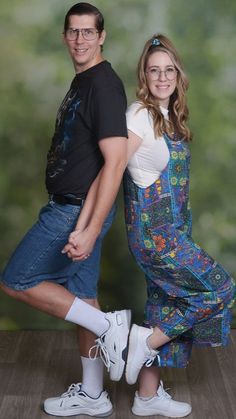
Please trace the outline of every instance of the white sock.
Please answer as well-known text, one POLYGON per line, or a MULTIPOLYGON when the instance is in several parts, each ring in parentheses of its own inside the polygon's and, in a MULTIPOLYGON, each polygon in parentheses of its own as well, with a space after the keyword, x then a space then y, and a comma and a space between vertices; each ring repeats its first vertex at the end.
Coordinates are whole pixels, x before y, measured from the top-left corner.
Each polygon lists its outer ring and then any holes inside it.
POLYGON ((89 396, 93 398, 97 398, 101 393, 103 390, 103 369, 104 365, 103 362, 100 357, 98 358, 91 359, 86 357, 81 357, 82 366, 83 372, 82 383, 81 390, 85 391, 89 396))
POLYGON ((140 399, 144 401, 148 401, 152 399, 152 398, 156 396, 145 397, 139 396, 140 399))
POLYGON ((103 312, 86 303, 82 300, 76 297, 75 297, 74 301, 69 310, 65 318, 65 320, 72 322, 84 327, 92 332, 98 336, 102 335, 109 327, 109 322, 105 319, 106 313, 103 312))

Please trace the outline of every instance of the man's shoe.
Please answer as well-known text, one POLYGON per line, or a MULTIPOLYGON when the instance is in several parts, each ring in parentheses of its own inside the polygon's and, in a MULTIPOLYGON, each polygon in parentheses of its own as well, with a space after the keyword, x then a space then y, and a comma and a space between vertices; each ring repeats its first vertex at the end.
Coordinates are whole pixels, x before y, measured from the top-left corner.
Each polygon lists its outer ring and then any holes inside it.
POLYGON ((80 390, 81 386, 81 382, 70 386, 67 391, 60 396, 46 399, 44 403, 44 408, 45 412, 51 415, 60 416, 68 416, 79 415, 81 414, 99 417, 104 417, 109 416, 112 412, 113 408, 107 392, 103 391, 98 398, 92 398, 85 393, 84 391, 80 390))
MULTIPOLYGON (((100 337, 95 340, 96 345, 95 346, 99 351, 100 356, 107 368, 109 372, 111 380, 115 381, 119 381, 123 373, 124 368, 126 359, 127 351, 127 344, 130 325, 131 319, 131 310, 123 310, 119 311, 109 312, 105 316, 109 323, 109 328, 100 337)), ((93 346, 90 350, 90 354, 94 348, 93 346)))
POLYGON ((160 415, 173 418, 177 418, 184 417, 190 414, 192 409, 188 403, 180 402, 172 400, 171 396, 164 390, 162 380, 157 391, 157 395, 147 400, 141 399, 136 391, 134 401, 132 408, 133 414, 140 416, 160 415))
POLYGON ((128 384, 134 384, 137 380, 139 373, 144 363, 147 367, 151 366, 155 358, 158 357, 158 351, 150 348, 147 343, 148 338, 153 332, 153 328, 149 329, 144 327, 138 326, 134 324, 131 329, 129 340, 129 344, 127 362, 125 376, 126 374, 126 380, 128 384))

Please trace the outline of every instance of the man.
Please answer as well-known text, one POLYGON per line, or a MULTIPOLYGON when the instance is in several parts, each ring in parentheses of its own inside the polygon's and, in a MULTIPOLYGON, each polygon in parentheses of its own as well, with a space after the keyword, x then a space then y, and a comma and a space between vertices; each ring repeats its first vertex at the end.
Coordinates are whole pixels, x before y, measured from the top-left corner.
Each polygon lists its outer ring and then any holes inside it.
POLYGON ((121 354, 126 347, 130 321, 130 311, 126 310, 106 314, 99 310, 99 305, 96 297, 102 239, 112 223, 114 212, 113 204, 117 194, 126 162, 126 139, 127 135, 125 114, 126 108, 126 98, 122 83, 108 62, 104 60, 101 51, 106 36, 103 17, 98 9, 87 3, 78 3, 69 10, 65 18, 63 38, 73 62, 76 74, 58 112, 52 144, 48 154, 46 177, 46 184, 50 199, 48 204, 40 211, 39 220, 26 235, 14 253, 1 278, 1 287, 7 294, 51 315, 79 324, 79 346, 83 371, 82 383, 70 386, 69 390, 60 397, 45 400, 44 407, 47 413, 62 416, 81 414, 104 416, 111 414, 112 406, 107 394, 103 389, 103 366, 101 358, 89 359, 89 350, 94 344, 94 339, 98 336, 96 343, 110 372, 111 379, 119 381, 125 364, 121 354))

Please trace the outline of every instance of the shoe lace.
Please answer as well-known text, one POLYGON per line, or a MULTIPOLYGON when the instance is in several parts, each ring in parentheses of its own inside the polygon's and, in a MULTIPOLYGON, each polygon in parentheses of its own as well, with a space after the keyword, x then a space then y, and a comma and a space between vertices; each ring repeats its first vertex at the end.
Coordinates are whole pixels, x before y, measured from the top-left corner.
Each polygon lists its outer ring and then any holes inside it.
POLYGON ((62 394, 61 397, 69 397, 73 396, 78 392, 80 391, 81 383, 73 383, 68 387, 67 391, 62 394))
POLYGON ((166 390, 170 390, 170 388, 164 389, 163 384, 162 380, 161 382, 160 380, 160 385, 159 385, 157 393, 159 398, 166 399, 171 399, 172 397, 168 394, 166 390))
POLYGON ((102 339, 102 337, 95 339, 96 344, 90 348, 89 353, 89 355, 88 353, 90 359, 95 359, 99 356, 102 360, 107 369, 108 373, 111 365, 110 361, 110 357, 105 344, 104 343, 102 339), (94 351, 95 350, 94 356, 93 354, 92 356, 92 351, 94 351))
POLYGON ((147 367, 153 366, 152 365, 156 357, 158 359, 158 363, 160 366, 160 357, 158 351, 152 351, 149 355, 145 363, 143 364, 147 367))

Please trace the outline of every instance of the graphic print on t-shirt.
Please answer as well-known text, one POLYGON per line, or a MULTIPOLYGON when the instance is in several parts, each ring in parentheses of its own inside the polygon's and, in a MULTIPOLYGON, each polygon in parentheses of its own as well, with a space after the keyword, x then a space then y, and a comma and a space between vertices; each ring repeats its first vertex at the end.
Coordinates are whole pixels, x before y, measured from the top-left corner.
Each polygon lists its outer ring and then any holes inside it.
POLYGON ((67 162, 65 155, 68 148, 73 139, 71 129, 76 116, 76 113, 81 102, 80 98, 74 101, 77 93, 70 89, 63 101, 58 111, 56 122, 55 132, 51 148, 48 154, 48 175, 50 178, 54 178, 58 175, 63 172, 67 162))
POLYGON ((104 138, 127 136, 127 132, 125 116, 125 112, 127 104, 123 84, 114 71, 109 63, 104 61, 82 72, 75 75, 68 92, 60 107, 58 114, 51 146, 49 150, 46 171, 46 187, 49 195, 54 194, 65 195, 72 194, 77 197, 85 198, 92 183, 101 169, 104 163, 104 159, 99 145, 99 141, 104 138))

